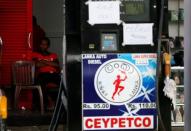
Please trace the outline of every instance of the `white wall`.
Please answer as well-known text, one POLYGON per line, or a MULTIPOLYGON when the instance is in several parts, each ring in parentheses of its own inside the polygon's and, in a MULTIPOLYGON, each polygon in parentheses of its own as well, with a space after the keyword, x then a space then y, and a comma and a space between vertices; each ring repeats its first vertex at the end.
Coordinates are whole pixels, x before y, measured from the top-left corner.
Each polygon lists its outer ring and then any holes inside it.
POLYGON ((36 16, 37 20, 37 23, 43 28, 46 33, 47 37, 49 37, 51 42, 50 52, 54 52, 58 54, 60 63, 62 66, 63 60, 63 51, 62 53, 63 45, 63 24, 63 0, 33 0, 33 15, 36 16))

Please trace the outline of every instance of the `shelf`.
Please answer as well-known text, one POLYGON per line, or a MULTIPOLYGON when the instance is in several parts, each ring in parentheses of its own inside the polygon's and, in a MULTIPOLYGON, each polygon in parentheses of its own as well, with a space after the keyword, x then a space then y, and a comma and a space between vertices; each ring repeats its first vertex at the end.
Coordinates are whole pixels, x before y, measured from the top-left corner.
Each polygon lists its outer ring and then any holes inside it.
POLYGON ((174 1, 179 1, 184 2, 184 0, 169 0, 169 2, 174 1))
POLYGON ((168 25, 169 23, 169 36, 174 37, 179 36, 183 36, 184 34, 184 0, 168 0, 168 4, 169 18, 168 25))
POLYGON ((184 67, 182 66, 175 66, 171 67, 171 70, 184 70, 184 67))
POLYGON ((184 85, 178 85, 175 87, 180 88, 184 88, 184 85))
MULTIPOLYGON (((177 80, 177 83, 181 85, 176 85, 176 100, 174 112, 170 112, 172 113, 173 122, 172 120, 171 125, 173 127, 184 127, 184 125, 183 114, 182 114, 178 114, 181 113, 182 109, 184 110, 184 70, 184 66, 182 63, 178 63, 177 61, 176 66, 171 66, 171 71, 172 79, 177 80), (178 118, 180 117, 180 119, 178 118)), ((168 4, 169 18, 168 22, 169 32, 169 36, 173 37, 174 39, 175 40, 177 36, 178 37, 182 36, 183 38, 184 32, 184 0, 168 0, 168 4)), ((178 54, 184 52, 184 49, 181 44, 178 43, 176 47, 176 45, 175 42, 179 42, 180 41, 174 41, 174 48, 170 48, 170 51, 171 55, 176 57, 178 54)))
POLYGON ((169 39, 167 38, 162 38, 161 41, 164 42, 169 42, 169 39))
POLYGON ((170 51, 174 53, 181 51, 184 51, 184 48, 178 47, 180 48, 176 47, 175 48, 171 48, 170 51))
POLYGON ((184 23, 184 21, 180 20, 181 21, 176 20, 178 21, 169 21, 169 24, 179 24, 183 25, 184 23))
POLYGON ((184 104, 174 104, 177 106, 184 106, 184 104))
POLYGON ((169 2, 175 1, 184 2, 184 0, 169 0, 169 2))
POLYGON ((184 122, 171 122, 171 125, 174 126, 184 126, 184 122))

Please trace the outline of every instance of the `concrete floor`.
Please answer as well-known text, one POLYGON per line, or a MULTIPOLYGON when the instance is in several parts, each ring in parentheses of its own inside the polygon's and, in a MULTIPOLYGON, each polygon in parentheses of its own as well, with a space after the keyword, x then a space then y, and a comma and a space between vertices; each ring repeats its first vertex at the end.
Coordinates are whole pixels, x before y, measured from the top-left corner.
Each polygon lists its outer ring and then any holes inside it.
MULTIPOLYGON (((48 131, 49 125, 44 125, 46 126, 31 126, 17 127, 7 127, 7 131, 48 131)), ((65 126, 61 125, 59 126, 57 131, 64 131, 64 127, 65 126)))
MULTIPOLYGON (((8 130, 6 131, 48 131, 49 126, 47 125, 45 126, 31 126, 17 127, 8 127, 8 130)), ((174 127, 173 126, 172 131, 184 131, 184 128, 182 127, 174 127)), ((64 127, 65 126, 61 125, 59 126, 57 131, 65 131, 64 127)))
MULTIPOLYGON (((49 126, 52 116, 52 111, 48 112, 44 112, 46 113, 43 115, 39 114, 41 113, 37 111, 38 112, 26 111, 28 110, 24 111, 18 110, 20 111, 9 111, 9 115, 7 121, 7 131, 48 131, 49 126)), ((60 120, 60 125, 58 126, 58 130, 56 131, 67 131, 63 129, 65 128, 64 127, 62 123, 63 123, 63 119, 60 120)))

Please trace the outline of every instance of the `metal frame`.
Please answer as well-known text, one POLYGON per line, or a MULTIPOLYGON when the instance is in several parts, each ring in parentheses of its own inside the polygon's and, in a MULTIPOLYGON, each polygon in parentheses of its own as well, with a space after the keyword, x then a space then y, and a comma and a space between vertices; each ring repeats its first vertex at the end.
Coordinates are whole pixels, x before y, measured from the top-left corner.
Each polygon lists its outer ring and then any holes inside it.
POLYGON ((184 50, 184 70, 185 68, 184 77, 184 82, 185 88, 184 92, 185 96, 185 121, 184 119, 185 123, 184 130, 186 131, 190 131, 191 127, 191 112, 190 114, 191 106, 191 101, 190 103, 191 97, 191 87, 190 89, 191 81, 190 82, 191 74, 191 60, 190 56, 191 46, 190 41, 191 43, 191 36, 190 38, 191 32, 191 7, 190 9, 191 4, 191 0, 184 0, 184 16, 185 14, 184 23, 184 27, 187 27, 184 30, 184 41, 185 45, 184 50))

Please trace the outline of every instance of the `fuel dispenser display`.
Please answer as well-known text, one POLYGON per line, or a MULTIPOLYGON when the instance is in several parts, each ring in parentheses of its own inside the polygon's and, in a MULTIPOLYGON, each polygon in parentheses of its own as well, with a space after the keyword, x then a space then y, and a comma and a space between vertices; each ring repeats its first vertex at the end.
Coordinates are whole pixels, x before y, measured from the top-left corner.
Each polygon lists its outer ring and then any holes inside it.
POLYGON ((118 37, 117 33, 114 33, 110 32, 108 33, 101 33, 101 51, 109 51, 107 52, 112 51, 117 51, 118 49, 118 37))

